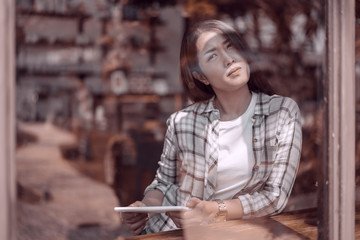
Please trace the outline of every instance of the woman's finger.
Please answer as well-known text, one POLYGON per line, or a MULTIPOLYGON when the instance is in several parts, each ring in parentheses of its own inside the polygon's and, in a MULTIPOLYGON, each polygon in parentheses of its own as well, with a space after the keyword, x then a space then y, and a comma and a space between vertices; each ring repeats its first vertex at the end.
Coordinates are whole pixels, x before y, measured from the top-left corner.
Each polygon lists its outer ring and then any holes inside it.
POLYGON ((133 233, 137 235, 143 231, 145 227, 146 223, 146 221, 142 221, 140 222, 134 223, 131 228, 133 231, 133 233))
POLYGON ((172 218, 182 218, 183 214, 183 211, 170 211, 166 213, 166 215, 172 218))
MULTIPOLYGON (((147 216, 146 214, 140 213, 122 213, 122 216, 123 222, 128 223, 133 223, 139 221, 143 218, 146 218, 147 216)), ((146 206, 143 202, 139 201, 137 201, 128 206, 131 207, 137 207, 146 206)))
POLYGON ((175 218, 171 218, 171 219, 178 228, 182 228, 182 219, 175 218))
POLYGON ((190 208, 194 208, 195 206, 201 202, 201 200, 197 198, 193 197, 187 202, 186 206, 190 208))
POLYGON ((138 214, 140 213, 136 213, 134 214, 130 215, 132 216, 127 216, 125 219, 124 217, 125 221, 125 222, 129 223, 133 223, 143 220, 141 219, 145 219, 149 216, 146 214, 142 214, 144 213, 138 214))
POLYGON ((177 227, 181 228, 182 226, 183 217, 184 211, 170 211, 172 212, 167 212, 166 215, 170 217, 177 227))
POLYGON ((128 223, 126 224, 131 231, 135 234, 137 234, 141 232, 144 228, 148 220, 148 218, 144 218, 140 220, 132 223, 128 223))
POLYGON ((182 223, 183 227, 185 228, 191 226, 200 225, 202 222, 203 217, 201 213, 200 213, 198 209, 194 209, 192 210, 186 211, 183 216, 182 223))
POLYGON ((177 227, 181 228, 182 226, 182 218, 172 217, 174 218, 171 218, 173 222, 174 222, 177 227))

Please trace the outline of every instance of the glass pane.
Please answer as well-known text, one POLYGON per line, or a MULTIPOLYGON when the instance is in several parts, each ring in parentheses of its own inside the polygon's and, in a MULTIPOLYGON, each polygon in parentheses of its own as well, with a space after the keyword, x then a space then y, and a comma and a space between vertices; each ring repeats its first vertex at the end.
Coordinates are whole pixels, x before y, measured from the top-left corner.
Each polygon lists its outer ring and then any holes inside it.
POLYGON ((142 0, 115 1, 17 0, 16 36, 17 48, 17 161, 19 210, 18 239, 49 239, 55 236, 59 239, 113 239, 120 235, 124 237, 132 235, 121 223, 119 215, 112 210, 116 206, 126 206, 141 198, 146 187, 153 181, 165 140, 166 122, 170 114, 190 104, 180 80, 179 57, 182 34, 194 23, 200 20, 212 18, 221 20, 235 28, 244 39, 250 50, 253 61, 251 73, 269 81, 277 94, 289 97, 296 101, 301 111, 303 140, 300 164, 292 191, 283 213, 273 218, 287 231, 293 231, 311 239, 317 239, 316 215, 318 162, 324 150, 323 141, 324 104, 323 99, 325 38, 324 5, 321 1, 240 1, 154 1, 142 0))

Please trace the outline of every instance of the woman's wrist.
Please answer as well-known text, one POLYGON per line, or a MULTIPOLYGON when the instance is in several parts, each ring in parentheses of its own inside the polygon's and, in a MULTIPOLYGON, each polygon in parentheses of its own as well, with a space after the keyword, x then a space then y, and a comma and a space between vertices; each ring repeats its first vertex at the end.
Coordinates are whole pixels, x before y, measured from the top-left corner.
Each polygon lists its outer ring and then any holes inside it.
POLYGON ((211 218, 215 218, 218 212, 218 205, 216 201, 209 201, 210 205, 209 209, 210 215, 211 218))
POLYGON ((215 220, 218 222, 222 222, 227 220, 228 212, 228 211, 225 201, 217 199, 215 200, 213 200, 217 203, 218 207, 218 211, 216 215, 215 220))
POLYGON ((207 204, 207 210, 206 210, 208 215, 207 218, 208 219, 207 222, 210 223, 217 222, 218 220, 219 209, 219 205, 217 201, 208 201, 207 204))

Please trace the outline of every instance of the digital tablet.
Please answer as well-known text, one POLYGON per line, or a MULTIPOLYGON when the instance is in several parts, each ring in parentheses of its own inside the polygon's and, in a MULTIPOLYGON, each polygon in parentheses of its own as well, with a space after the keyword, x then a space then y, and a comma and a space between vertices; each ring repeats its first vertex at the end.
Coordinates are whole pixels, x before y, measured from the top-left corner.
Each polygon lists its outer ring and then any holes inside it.
POLYGON ((190 208, 183 206, 147 206, 143 207, 115 207, 114 210, 118 212, 131 212, 150 213, 160 213, 172 211, 178 211, 189 210, 190 208))

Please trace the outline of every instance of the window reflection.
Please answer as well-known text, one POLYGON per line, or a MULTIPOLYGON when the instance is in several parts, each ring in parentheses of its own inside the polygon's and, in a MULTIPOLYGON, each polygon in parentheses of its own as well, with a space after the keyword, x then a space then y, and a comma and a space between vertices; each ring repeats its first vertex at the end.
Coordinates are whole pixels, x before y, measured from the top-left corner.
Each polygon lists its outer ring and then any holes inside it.
POLYGON ((105 233, 93 233, 110 235, 129 234, 120 226, 118 217, 109 207, 106 212, 98 191, 111 195, 110 205, 127 205, 137 200, 154 176, 160 154, 168 115, 190 103, 184 97, 179 78, 178 65, 180 42, 183 31, 193 22, 201 19, 214 18, 223 20, 237 28, 253 51, 256 65, 252 66, 253 73, 267 78, 280 95, 289 96, 297 101, 303 116, 303 147, 300 167, 290 200, 285 211, 293 211, 316 207, 317 176, 318 160, 323 150, 323 74, 322 69, 325 47, 324 7, 321 1, 299 2, 294 0, 285 2, 251 1, 240 4, 236 1, 97 1, 40 1, 18 0, 16 7, 17 75, 18 167, 19 200, 20 210, 19 239, 37 236, 47 236, 43 229, 33 222, 29 213, 47 211, 43 219, 39 218, 43 225, 54 223, 54 231, 73 239, 87 231, 105 228, 105 233), (85 218, 70 220, 73 215, 89 214, 89 209, 83 210, 76 191, 63 195, 57 187, 62 185, 47 171, 54 167, 45 162, 57 157, 61 169, 65 163, 71 173, 63 172, 56 176, 71 183, 73 169, 90 180, 91 193, 81 192, 89 198, 99 197, 99 202, 94 201, 88 207, 94 209, 95 213, 85 218), (55 205, 59 198, 62 204, 74 204, 73 213, 63 216, 63 222, 52 217, 53 213, 62 213, 55 205), (62 223, 73 224, 73 229, 68 231, 62 223), (104 212, 110 216, 101 221, 99 216, 104 212))

